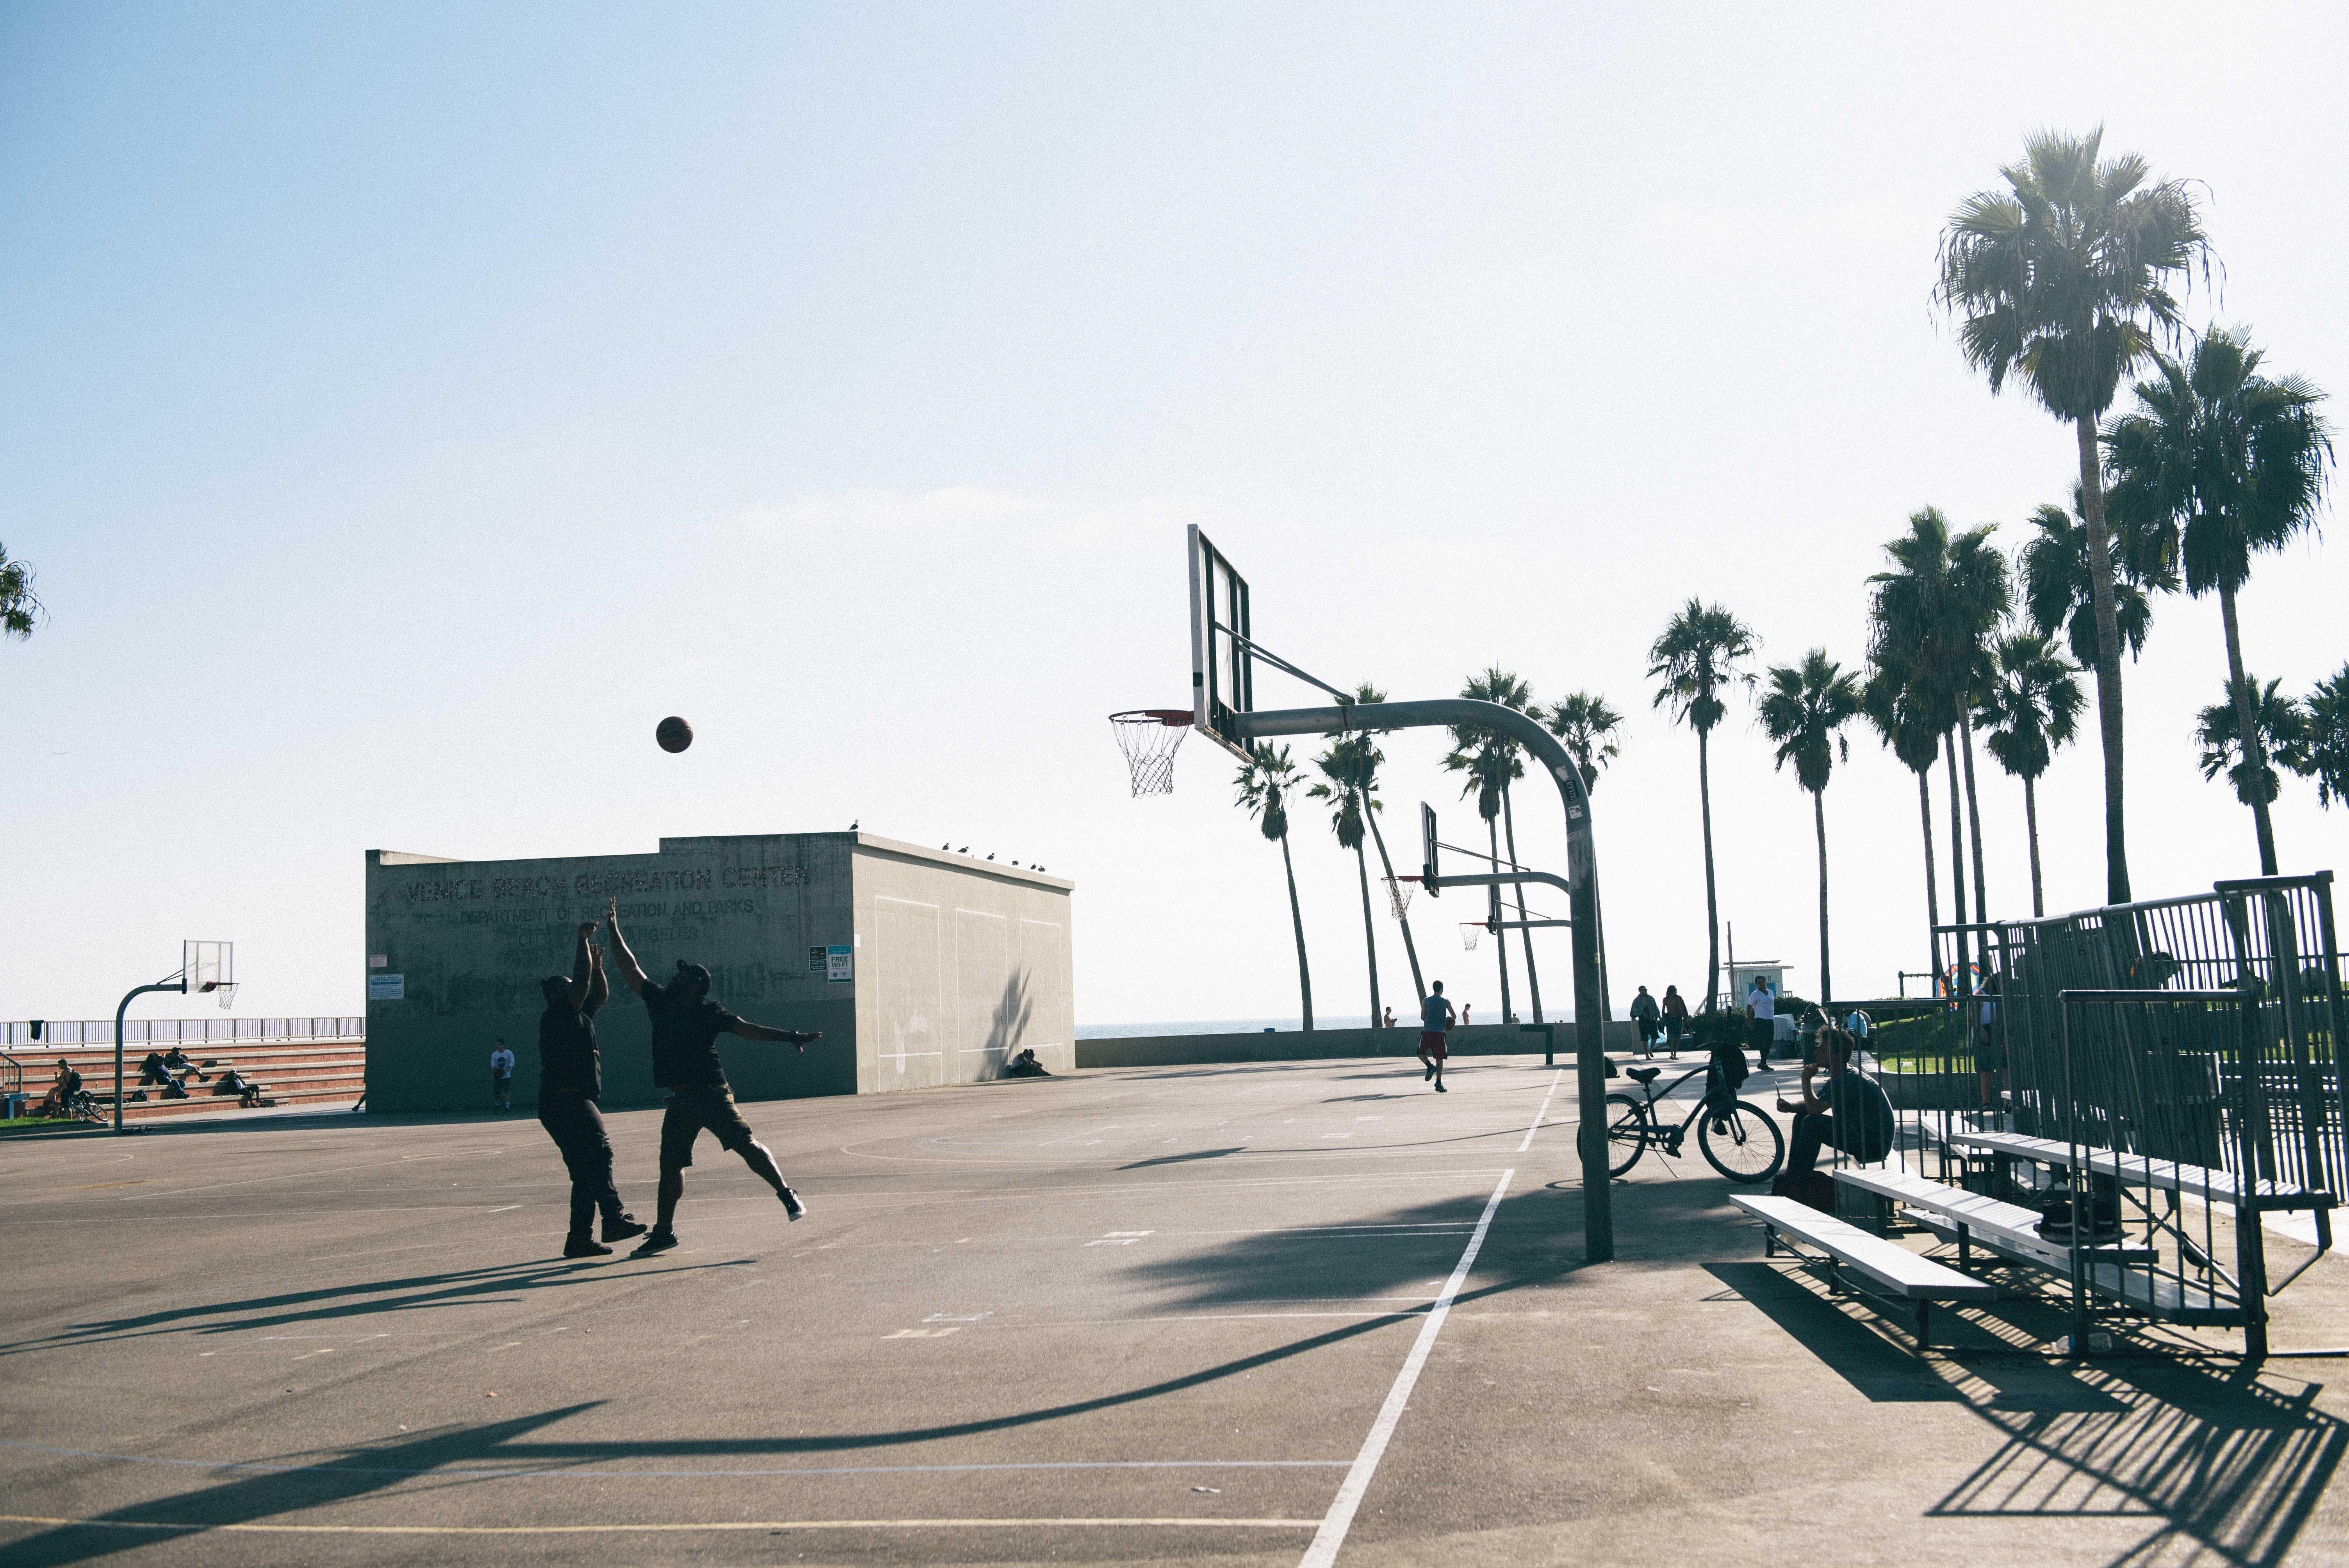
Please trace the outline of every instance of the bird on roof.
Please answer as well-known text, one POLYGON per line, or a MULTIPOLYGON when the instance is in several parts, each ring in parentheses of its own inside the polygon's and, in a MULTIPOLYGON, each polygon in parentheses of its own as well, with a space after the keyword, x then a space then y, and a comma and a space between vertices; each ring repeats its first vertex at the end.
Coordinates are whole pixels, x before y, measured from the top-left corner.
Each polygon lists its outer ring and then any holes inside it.
POLYGON ((969 851, 969 846, 963 846, 955 851, 959 854, 968 854, 969 851))
POLYGON ((990 861, 995 860, 996 856, 995 852, 991 852, 985 858, 990 861))
POLYGON ((859 830, 861 820, 852 821, 850 831, 854 831, 859 830))

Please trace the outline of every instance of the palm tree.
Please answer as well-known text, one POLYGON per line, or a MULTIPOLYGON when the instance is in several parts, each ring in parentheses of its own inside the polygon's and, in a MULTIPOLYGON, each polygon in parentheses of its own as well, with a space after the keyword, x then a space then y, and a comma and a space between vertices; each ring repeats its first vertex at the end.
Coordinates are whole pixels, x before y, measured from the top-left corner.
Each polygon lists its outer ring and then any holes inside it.
POLYGON ((2319 682, 2302 706, 2307 721, 2307 743, 2302 764, 2294 769, 2316 779, 2320 805, 2328 810, 2336 799, 2349 803, 2349 663, 2332 677, 2319 682))
POLYGON ((1963 860, 1967 838, 1960 824, 1959 738, 1963 740, 1965 819, 1971 830, 1975 891, 1975 924, 1988 923, 1978 804, 1975 798, 1971 720, 1974 696, 1989 678, 1989 637, 2012 603, 2011 583, 2005 560, 1990 543, 1990 525, 1953 534, 1939 509, 1925 507, 1910 516, 1909 531, 1883 547, 1895 570, 1872 575, 1872 661, 1914 691, 1924 713, 1942 733, 1950 772, 1953 883, 1957 923, 1965 923, 1963 860))
POLYGON ((1720 938, 1717 892, 1710 815, 1709 781, 1709 735, 1727 713, 1719 695, 1725 686, 1754 685, 1754 676, 1742 666, 1757 653, 1754 634, 1722 605, 1705 605, 1692 596, 1651 645, 1649 676, 1661 683, 1652 702, 1656 707, 1670 706, 1675 718, 1695 731, 1699 743, 1701 818, 1706 886, 1709 950, 1704 1009, 1716 1006, 1720 987, 1720 938))
POLYGON ((2259 808, 2273 801, 2280 791, 2276 764, 2303 775, 2309 772, 2307 717, 2293 699, 2279 695, 2279 680, 2259 688, 2255 676, 2246 676, 2242 684, 2230 680, 2226 700, 2199 710, 2196 736, 2203 750, 2200 760, 2204 778, 2210 780, 2225 771, 2240 802, 2259 808), (2247 748, 2242 717, 2247 712, 2253 717, 2247 748))
POLYGON ((1991 728, 1986 746, 2006 771, 2023 781, 2034 919, 2044 916, 2044 892, 2035 807, 2035 781, 2048 767, 2054 750, 2072 740, 2085 697, 2077 677, 2079 670, 2042 634, 2019 633, 2002 637, 1994 651, 1994 675, 1977 703, 1976 715, 1991 728))
MULTIPOLYGON (((2087 538, 2080 486, 2074 484, 2072 513, 2052 503, 2040 505, 2028 520, 2039 531, 2018 550, 2015 566, 2022 580, 2023 609, 2034 628, 2044 636, 2064 634, 2073 659, 2085 669, 2095 667, 2096 635, 2087 538)), ((2120 512, 2109 515, 2116 627, 2123 648, 2133 661, 2140 655, 2149 629, 2152 592, 2176 592, 2180 584, 2173 556, 2155 531, 2139 527, 2120 512)))
POLYGON ((1928 910, 1928 972, 1938 969, 1935 932, 1939 922, 1938 883, 1933 850, 1929 775, 1940 758, 1940 738, 1926 703, 1898 671, 1875 667, 1862 690, 1865 716, 1902 763, 1918 776, 1928 910))
MULTIPOLYGON (((1503 867, 1498 824, 1503 813, 1507 784, 1523 770, 1516 750, 1499 737, 1476 727, 1454 727, 1454 748, 1443 758, 1443 768, 1465 774, 1462 795, 1475 798, 1479 813, 1487 826, 1493 869, 1498 872, 1503 867)), ((1506 935, 1496 942, 1504 1024, 1512 1017, 1506 935)), ((1503 907, 1499 885, 1494 886, 1488 896, 1489 919, 1497 934, 1503 907)))
POLYGON ((2015 376, 2054 417, 2075 426, 2096 639, 2095 667, 2105 776, 2107 903, 2129 902, 2125 840, 2124 727, 2115 577, 2105 510, 2097 428, 2124 376, 2150 351, 2154 332, 2175 334, 2180 313, 2168 284, 2188 279, 2199 260, 2207 276, 2210 257, 2197 206, 2184 181, 2148 181, 2148 166, 2135 154, 2102 159, 2100 129, 2082 138, 2046 130, 2027 138, 2023 160, 1999 170, 2007 189, 1979 191, 1958 206, 1941 237, 1936 298, 1962 319, 1959 342, 1968 364, 1986 373, 1994 396, 2015 376))
MULTIPOLYGON (((2257 689, 2244 674, 2236 600, 2259 552, 2278 550, 2313 523, 2332 453, 2328 430, 2314 408, 2325 395, 2299 377, 2274 380, 2260 373, 2263 356, 2251 346, 2248 331, 2213 329, 2196 342, 2187 363, 2156 355, 2156 375, 2136 384, 2137 410, 2108 427, 2104 444, 2114 474, 2113 511, 2152 530, 2178 531, 2187 591, 2197 597, 2215 590, 2220 603, 2230 689, 2240 705, 2234 733, 2247 738, 2252 752, 2245 763, 2254 776, 2273 777, 2259 754, 2261 731, 2251 712, 2257 689)), ((2263 876, 2278 874, 2268 791, 2250 794, 2263 876)))
POLYGON ((45 609, 33 589, 35 572, 27 563, 9 557, 4 545, 0 545, 0 635, 21 640, 29 638, 45 609))
MULTIPOLYGON (((1490 665, 1484 674, 1464 683, 1462 695, 1472 699, 1489 701, 1518 712, 1533 713, 1531 686, 1519 676, 1490 665)), ((1501 788, 1503 832, 1512 868, 1518 864, 1514 838, 1513 781, 1523 776, 1522 752, 1517 741, 1497 735, 1490 738, 1506 749, 1512 761, 1501 788)), ((1537 1024, 1543 1021, 1543 1011, 1529 925, 1519 924, 1533 1019, 1537 1024)), ((1521 923, 1526 919, 1524 885, 1518 882, 1508 889, 1521 923)), ((1504 1022, 1509 1016, 1505 1006, 1504 1022)))
POLYGON ((1309 1033, 1314 1027, 1309 974, 1299 905, 1288 839, 1288 820, 1284 801, 1284 793, 1295 784, 1296 769, 1287 746, 1277 747, 1253 740, 1235 780, 1237 803, 1257 820, 1265 839, 1279 843, 1283 858, 1298 956, 1303 1028, 1309 1033))
POLYGON ((1325 780, 1313 784, 1308 791, 1313 798, 1335 802, 1330 825, 1341 847, 1353 852, 1357 860, 1368 961, 1371 1027, 1378 1027, 1381 1015, 1375 943, 1375 925, 1368 886, 1365 821, 1367 781, 1372 769, 1363 754, 1372 748, 1368 736, 1347 735, 1333 741, 1316 760, 1325 780))
MULTIPOLYGON (((1398 886, 1380 827, 1376 797, 1377 771, 1386 758, 1367 732, 1361 736, 1364 775, 1361 792, 1369 803, 1365 815, 1373 843, 1381 857, 1384 879, 1391 889, 1398 886)), ((1406 910, 1398 904, 1396 913, 1420 1006, 1424 1006, 1426 991, 1406 910)), ((1387 693, 1369 682, 1361 684, 1354 694, 1355 703, 1376 704, 1387 701, 1387 693)))
POLYGON ((1616 737, 1624 718, 1602 698, 1592 694, 1578 692, 1563 697, 1546 710, 1537 707, 1527 711, 1559 738, 1582 776, 1586 793, 1593 790, 1604 767, 1620 755, 1616 737))
POLYGON ((1835 760, 1848 758, 1848 742, 1841 728, 1863 710, 1862 694, 1857 679, 1827 657, 1824 649, 1811 649, 1799 667, 1774 666, 1768 673, 1768 686, 1758 705, 1765 733, 1776 746, 1776 768, 1794 762, 1799 785, 1813 795, 1818 862, 1820 1001, 1823 1006, 1834 1000, 1829 950, 1828 871, 1823 799, 1835 760))

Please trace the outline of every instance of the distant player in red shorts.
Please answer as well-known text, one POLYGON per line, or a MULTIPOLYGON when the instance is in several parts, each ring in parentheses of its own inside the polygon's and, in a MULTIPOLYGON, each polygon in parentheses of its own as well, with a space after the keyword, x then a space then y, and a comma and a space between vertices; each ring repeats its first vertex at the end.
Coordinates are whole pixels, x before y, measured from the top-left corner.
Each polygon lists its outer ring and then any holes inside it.
POLYGON ((1443 995, 1443 985, 1440 981, 1433 984, 1430 994, 1422 1006, 1423 1024, 1418 1056, 1426 1068, 1423 1080, 1433 1079, 1436 1092, 1447 1092, 1441 1078, 1447 1055, 1446 1044, 1447 1033, 1454 1022, 1453 1005, 1443 995))

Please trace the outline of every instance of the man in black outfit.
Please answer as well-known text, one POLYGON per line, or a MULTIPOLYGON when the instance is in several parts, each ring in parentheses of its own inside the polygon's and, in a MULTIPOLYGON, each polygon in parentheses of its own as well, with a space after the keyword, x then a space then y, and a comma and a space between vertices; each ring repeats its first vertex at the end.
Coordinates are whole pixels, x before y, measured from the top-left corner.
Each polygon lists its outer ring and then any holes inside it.
POLYGON ((649 1256, 676 1247, 673 1217, 683 1191, 683 1170, 691 1164, 694 1141, 705 1128, 774 1189, 792 1222, 806 1216, 807 1207, 782 1177, 769 1150, 758 1142, 737 1108, 715 1048, 716 1037, 727 1033, 749 1040, 792 1044, 802 1050, 822 1034, 773 1029, 741 1019, 707 998, 711 978, 706 969, 679 959, 676 977, 665 987, 649 981, 626 944, 617 923, 616 900, 607 902, 607 922, 616 959, 624 977, 646 1003, 650 1016, 655 1083, 671 1092, 661 1130, 657 1224, 632 1256, 649 1256))
POLYGON ((547 1005, 538 1026, 541 1072, 538 1119, 559 1149, 571 1178, 569 1229, 564 1249, 565 1258, 609 1255, 616 1242, 641 1234, 647 1229, 624 1211, 612 1179, 614 1156, 600 1113, 600 1064, 593 1017, 608 997, 608 983, 601 965, 602 950, 592 943, 593 923, 578 926, 573 975, 549 976, 541 983, 547 1005), (601 1244, 590 1232, 598 1209, 605 1219, 601 1244))

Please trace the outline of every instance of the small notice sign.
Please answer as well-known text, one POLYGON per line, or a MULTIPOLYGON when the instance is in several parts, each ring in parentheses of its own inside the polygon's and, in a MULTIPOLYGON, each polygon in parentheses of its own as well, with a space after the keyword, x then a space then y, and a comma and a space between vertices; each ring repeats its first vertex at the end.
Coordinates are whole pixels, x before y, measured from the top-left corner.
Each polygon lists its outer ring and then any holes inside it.
POLYGON ((836 983, 854 981, 854 947, 850 944, 832 944, 826 948, 826 976, 828 981, 836 983))
POLYGON ((367 966, 370 970, 380 970, 388 968, 388 955, 380 954, 368 954, 367 966))
POLYGON ((823 945, 810 945, 808 952, 808 973, 812 975, 826 974, 828 969, 827 948, 823 945))
POLYGON ((367 995, 368 1002, 404 1000, 404 975, 397 973, 370 974, 367 977, 367 995))

